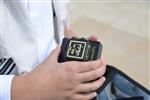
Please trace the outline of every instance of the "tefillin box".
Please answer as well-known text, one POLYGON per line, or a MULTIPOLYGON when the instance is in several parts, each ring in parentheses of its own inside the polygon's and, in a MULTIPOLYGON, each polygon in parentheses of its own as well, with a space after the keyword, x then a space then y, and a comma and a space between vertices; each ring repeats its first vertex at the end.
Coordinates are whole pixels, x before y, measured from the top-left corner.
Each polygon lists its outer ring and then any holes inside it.
POLYGON ((61 50, 58 61, 60 62, 73 61, 87 61, 98 60, 96 59, 100 58, 102 49, 102 45, 99 41, 95 41, 87 40, 84 38, 79 38, 73 37, 69 39, 68 38, 64 38, 61 46, 61 50))

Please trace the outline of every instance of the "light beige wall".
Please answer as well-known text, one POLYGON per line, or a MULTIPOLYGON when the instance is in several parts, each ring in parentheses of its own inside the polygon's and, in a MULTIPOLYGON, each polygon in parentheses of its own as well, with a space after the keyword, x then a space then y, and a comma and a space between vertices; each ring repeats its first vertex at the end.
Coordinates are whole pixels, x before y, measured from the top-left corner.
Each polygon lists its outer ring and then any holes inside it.
POLYGON ((116 66, 137 81, 150 89, 150 66, 149 61, 150 63, 149 56, 150 51, 149 48, 149 44, 150 40, 148 39, 149 35, 149 27, 148 23, 149 19, 149 5, 148 1, 141 0, 132 2, 130 0, 125 2, 124 1, 126 0, 117 0, 119 1, 113 0, 106 1, 99 0, 93 1, 95 0, 71 0, 71 2, 69 6, 70 16, 70 25, 73 31, 79 34, 79 36, 88 36, 91 34, 96 34, 99 39, 103 44, 104 45, 103 52, 104 57, 107 63, 116 66))

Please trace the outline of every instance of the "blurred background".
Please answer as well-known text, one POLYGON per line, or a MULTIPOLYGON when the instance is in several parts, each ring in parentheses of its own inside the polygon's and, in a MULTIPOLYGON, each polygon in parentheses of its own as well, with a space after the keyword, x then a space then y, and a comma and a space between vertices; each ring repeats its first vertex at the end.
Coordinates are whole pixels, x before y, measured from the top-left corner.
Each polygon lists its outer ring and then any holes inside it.
POLYGON ((95 34, 102 43, 103 45, 103 55, 107 64, 113 65, 124 72, 138 82, 144 86, 150 89, 150 58, 149 60, 150 54, 150 46, 149 41, 150 43, 149 32, 149 22, 150 15, 149 17, 150 11, 150 2, 147 0, 71 0, 70 5, 69 3, 70 25, 71 29, 80 36, 82 37, 83 36, 87 37, 91 35, 91 34, 95 34))

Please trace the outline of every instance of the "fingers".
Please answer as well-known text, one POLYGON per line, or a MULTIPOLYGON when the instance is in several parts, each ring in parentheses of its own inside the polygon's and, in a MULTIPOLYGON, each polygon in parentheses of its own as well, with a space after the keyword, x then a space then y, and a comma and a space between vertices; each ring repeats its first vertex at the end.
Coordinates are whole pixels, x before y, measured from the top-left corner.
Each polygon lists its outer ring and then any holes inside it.
POLYGON ((89 37, 88 40, 95 41, 97 41, 97 37, 94 35, 93 35, 89 37))
POLYGON ((89 92, 91 93, 80 94, 76 94, 73 98, 73 100, 90 100, 98 95, 97 94, 96 92, 89 92))
POLYGON ((76 78, 79 83, 87 82, 93 80, 94 80, 102 76, 103 76, 104 72, 105 74, 106 66, 103 60, 101 59, 100 59, 96 61, 84 62, 70 62, 64 63, 70 65, 69 67, 65 67, 67 68, 67 72, 72 72, 76 73, 76 78))
POLYGON ((75 100, 90 100, 98 95, 96 94, 98 93, 92 91, 95 91, 102 86, 105 81, 105 77, 101 77, 101 78, 97 80, 92 82, 84 83, 80 85, 77 87, 75 92, 78 94, 74 96, 75 100))
POLYGON ((103 65, 103 61, 99 59, 95 61, 84 62, 80 63, 82 62, 77 62, 76 65, 77 63, 76 68, 78 72, 78 73, 82 73, 94 70, 100 67, 101 65, 102 63, 103 65))
POLYGON ((99 59, 95 61, 83 62, 82 63, 78 62, 76 63, 79 63, 80 66, 77 65, 76 67, 78 72, 81 73, 82 73, 95 70, 100 67, 103 66, 105 67, 106 66, 104 60, 103 59, 99 59))
POLYGON ((105 80, 105 77, 103 77, 99 78, 99 79, 92 82, 83 83, 79 85, 76 89, 76 92, 79 93, 86 93, 90 92, 95 91, 100 87, 101 87, 105 80))
POLYGON ((95 70, 83 73, 79 73, 78 76, 79 81, 82 82, 86 82, 94 80, 104 75, 106 67, 104 64, 103 65, 95 70))

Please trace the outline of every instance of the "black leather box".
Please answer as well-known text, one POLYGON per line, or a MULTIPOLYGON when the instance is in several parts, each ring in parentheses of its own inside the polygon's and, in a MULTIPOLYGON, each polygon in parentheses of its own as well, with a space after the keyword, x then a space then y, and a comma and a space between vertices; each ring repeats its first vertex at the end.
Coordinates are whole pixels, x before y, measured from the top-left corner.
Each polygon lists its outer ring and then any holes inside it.
POLYGON ((61 51, 59 57, 58 62, 75 61, 88 61, 95 60, 99 58, 100 58, 101 53, 102 49, 102 44, 100 42, 96 41, 87 40, 84 38, 78 38, 74 37, 70 39, 66 38, 64 38, 61 46, 61 51))

